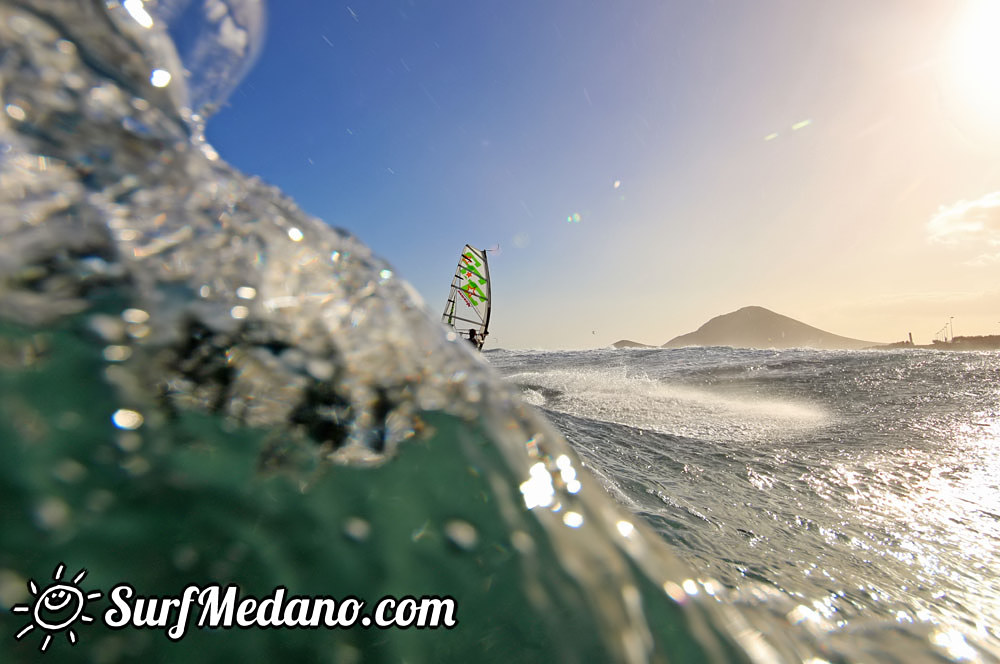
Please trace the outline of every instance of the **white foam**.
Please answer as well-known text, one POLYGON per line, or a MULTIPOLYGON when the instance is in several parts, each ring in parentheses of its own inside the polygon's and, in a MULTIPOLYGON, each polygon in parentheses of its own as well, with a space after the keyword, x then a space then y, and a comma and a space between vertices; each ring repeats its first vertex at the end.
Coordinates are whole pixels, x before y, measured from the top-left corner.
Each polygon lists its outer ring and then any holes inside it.
POLYGON ((828 418, 826 412, 817 405, 749 394, 739 395, 668 383, 643 376, 629 376, 623 367, 603 370, 582 368, 519 373, 508 376, 509 380, 525 386, 532 404, 571 415, 665 433, 710 439, 750 440, 765 437, 772 439, 784 432, 797 431, 822 425, 828 418), (537 402, 544 395, 544 403, 537 402))
POLYGON ((528 403, 534 406, 540 407, 545 405, 545 397, 537 391, 529 388, 527 388, 522 391, 522 398, 528 403))

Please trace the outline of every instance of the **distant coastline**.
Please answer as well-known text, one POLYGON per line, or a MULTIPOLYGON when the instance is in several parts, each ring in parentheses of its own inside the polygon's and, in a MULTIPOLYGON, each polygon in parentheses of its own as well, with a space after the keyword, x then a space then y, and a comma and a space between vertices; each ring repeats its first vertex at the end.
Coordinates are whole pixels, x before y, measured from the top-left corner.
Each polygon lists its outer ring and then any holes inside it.
POLYGON ((758 306, 748 306, 727 314, 714 317, 693 332, 675 337, 661 346, 649 345, 623 338, 611 345, 615 348, 667 348, 721 346, 741 348, 781 349, 786 348, 811 348, 831 350, 879 350, 912 349, 954 351, 1000 350, 1000 335, 970 336, 959 336, 947 341, 936 340, 930 344, 920 345, 907 341, 884 343, 859 340, 830 333, 758 306))
POLYGON ((935 340, 930 344, 912 344, 908 341, 904 341, 873 346, 870 349, 879 350, 904 349, 918 349, 952 351, 1000 350, 1000 335, 982 335, 980 336, 958 336, 948 341, 935 340))

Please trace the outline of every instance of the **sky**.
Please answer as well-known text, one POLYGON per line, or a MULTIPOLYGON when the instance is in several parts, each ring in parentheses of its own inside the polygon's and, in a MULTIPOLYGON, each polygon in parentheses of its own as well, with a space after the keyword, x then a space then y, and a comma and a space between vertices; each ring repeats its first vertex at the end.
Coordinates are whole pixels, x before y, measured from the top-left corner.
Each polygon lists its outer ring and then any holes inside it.
POLYGON ((207 138, 227 162, 282 189, 309 213, 354 233, 415 287, 435 317, 443 310, 452 273, 463 244, 500 249, 490 255, 495 300, 488 348, 593 348, 626 339, 657 345, 741 306, 760 305, 839 335, 879 342, 903 340, 910 331, 919 344, 947 334, 1000 334, 1000 39, 1000 3, 993 0, 684 1, 620 0, 335 1, 273 0, 268 7, 266 38, 256 63, 207 127, 207 138))

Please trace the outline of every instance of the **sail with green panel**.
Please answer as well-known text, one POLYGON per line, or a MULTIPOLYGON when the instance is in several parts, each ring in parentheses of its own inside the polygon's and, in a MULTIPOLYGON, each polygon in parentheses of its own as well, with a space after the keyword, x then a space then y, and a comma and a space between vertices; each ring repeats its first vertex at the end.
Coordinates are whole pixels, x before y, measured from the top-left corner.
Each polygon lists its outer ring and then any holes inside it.
POLYGON ((491 286, 486 251, 475 248, 467 244, 461 254, 450 288, 448 298, 442 319, 444 323, 472 341, 480 350, 488 333, 491 309, 491 286))

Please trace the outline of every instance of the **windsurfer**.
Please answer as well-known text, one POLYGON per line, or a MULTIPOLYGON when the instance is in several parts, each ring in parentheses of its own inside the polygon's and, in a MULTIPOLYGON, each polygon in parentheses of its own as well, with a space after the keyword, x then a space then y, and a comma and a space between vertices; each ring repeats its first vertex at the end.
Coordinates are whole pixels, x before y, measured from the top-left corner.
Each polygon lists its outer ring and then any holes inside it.
POLYGON ((466 244, 457 265, 442 318, 442 322, 472 344, 477 350, 481 350, 485 342, 490 321, 491 305, 490 277, 486 253, 466 244))

